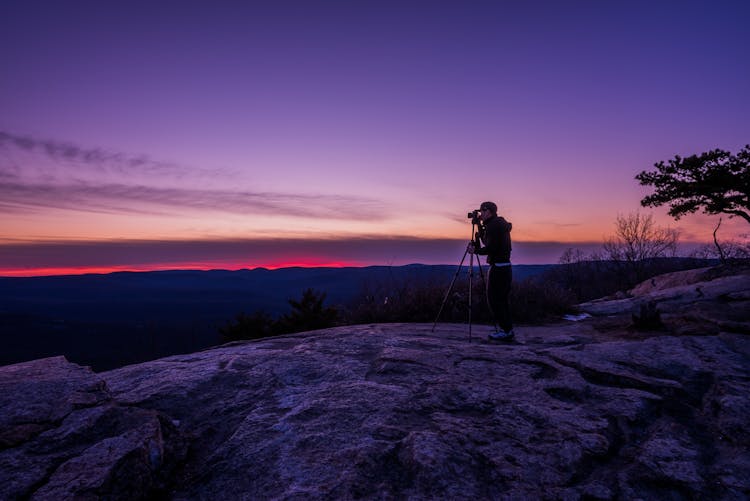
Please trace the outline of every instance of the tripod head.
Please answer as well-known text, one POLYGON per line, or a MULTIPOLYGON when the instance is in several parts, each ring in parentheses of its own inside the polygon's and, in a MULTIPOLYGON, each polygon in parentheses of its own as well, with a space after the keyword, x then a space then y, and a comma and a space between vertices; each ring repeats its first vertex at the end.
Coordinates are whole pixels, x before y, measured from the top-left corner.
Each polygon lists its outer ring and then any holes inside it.
POLYGON ((477 209, 472 211, 467 214, 467 218, 471 219, 472 225, 472 242, 477 241, 484 238, 485 230, 485 226, 480 216, 481 210, 477 209))
POLYGON ((479 215, 480 211, 478 210, 474 210, 467 215, 472 221, 472 232, 471 243, 474 244, 475 248, 480 248, 478 247, 482 244, 479 242, 483 241, 485 234, 485 227, 479 215))

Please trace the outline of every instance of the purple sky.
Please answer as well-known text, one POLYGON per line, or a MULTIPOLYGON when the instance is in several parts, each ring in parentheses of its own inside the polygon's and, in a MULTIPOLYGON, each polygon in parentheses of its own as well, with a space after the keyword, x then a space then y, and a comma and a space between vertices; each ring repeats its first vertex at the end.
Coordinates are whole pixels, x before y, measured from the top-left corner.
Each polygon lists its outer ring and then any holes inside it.
MULTIPOLYGON (((144 269, 178 266, 233 267, 292 264, 389 264, 458 262, 471 228, 464 215, 484 200, 494 200, 513 225, 515 263, 555 262, 564 248, 595 244, 612 233, 616 215, 636 212, 645 193, 633 176, 658 161, 719 148, 735 152, 750 141, 749 3, 736 1, 354 2, 62 2, 4 1, 0 15, 0 274, 21 270, 144 269)), ((691 216, 675 222, 659 208, 652 212, 659 224, 681 229, 683 241, 708 241, 719 217, 691 216)), ((729 239, 748 233, 746 222, 724 220, 720 236, 729 239)))

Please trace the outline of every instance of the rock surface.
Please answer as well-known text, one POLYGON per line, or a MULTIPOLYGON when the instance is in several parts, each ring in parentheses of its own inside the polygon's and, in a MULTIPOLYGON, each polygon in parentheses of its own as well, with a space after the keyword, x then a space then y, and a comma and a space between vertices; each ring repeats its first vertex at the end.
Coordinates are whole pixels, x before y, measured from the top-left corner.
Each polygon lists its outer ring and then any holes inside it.
POLYGON ((97 374, 57 357, 0 368, 0 499, 134 499, 158 497, 176 499, 748 499, 750 488, 750 337, 733 330, 678 336, 668 330, 635 333, 622 323, 629 317, 615 314, 579 322, 519 328, 516 344, 491 344, 483 340, 488 328, 474 325, 474 339, 469 343, 466 325, 456 325, 392 324, 351 326, 228 345, 97 374))
POLYGON ((160 489, 171 468, 164 462, 175 462, 176 458, 171 457, 171 449, 181 441, 174 427, 166 417, 155 411, 116 403, 103 379, 86 368, 69 363, 62 357, 54 357, 0 368, 0 478, 0 499, 96 499, 114 494, 114 498, 144 498, 152 495, 160 489))

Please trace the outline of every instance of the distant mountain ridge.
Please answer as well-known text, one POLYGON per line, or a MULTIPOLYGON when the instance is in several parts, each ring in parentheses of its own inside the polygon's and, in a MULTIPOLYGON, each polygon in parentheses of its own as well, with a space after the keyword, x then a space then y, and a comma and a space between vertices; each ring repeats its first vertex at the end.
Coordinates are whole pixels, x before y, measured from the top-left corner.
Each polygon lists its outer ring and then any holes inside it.
MULTIPOLYGON (((70 360, 99 369, 205 348, 218 343, 217 327, 231 320, 240 312, 251 313, 260 309, 274 316, 288 312, 288 299, 298 299, 304 289, 311 288, 327 293, 326 305, 347 305, 368 287, 413 281, 430 281, 446 289, 457 269, 456 265, 414 265, 401 266, 293 268, 238 270, 180 270, 38 277, 0 277, 0 320, 1 336, 0 365, 47 356, 65 354, 70 360)), ((516 265, 513 277, 519 281, 547 270, 552 265, 516 265)), ((462 276, 468 273, 464 265, 462 276)))

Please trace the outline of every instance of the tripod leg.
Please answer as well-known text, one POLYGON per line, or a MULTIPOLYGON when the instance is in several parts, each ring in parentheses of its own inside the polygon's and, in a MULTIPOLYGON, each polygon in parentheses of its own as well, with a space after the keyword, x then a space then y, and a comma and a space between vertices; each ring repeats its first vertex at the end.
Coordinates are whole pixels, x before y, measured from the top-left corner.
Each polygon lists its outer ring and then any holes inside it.
POLYGON ((469 341, 471 344, 472 338, 472 300, 473 278, 474 258, 474 254, 471 254, 470 260, 469 271, 469 281, 468 304, 468 311, 469 333, 469 341))
POLYGON ((434 332, 437 322, 443 310, 452 289, 456 281, 465 260, 465 258, 468 253, 468 248, 464 253, 462 258, 455 273, 443 300, 432 327, 432 332, 434 332))

